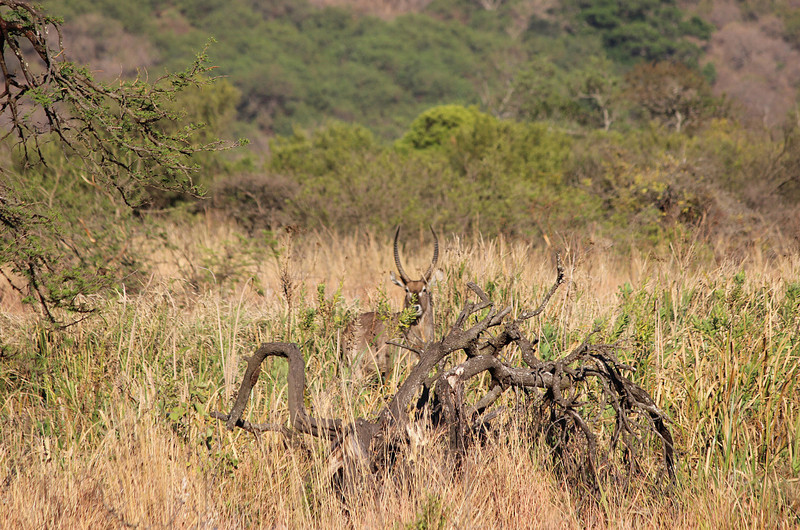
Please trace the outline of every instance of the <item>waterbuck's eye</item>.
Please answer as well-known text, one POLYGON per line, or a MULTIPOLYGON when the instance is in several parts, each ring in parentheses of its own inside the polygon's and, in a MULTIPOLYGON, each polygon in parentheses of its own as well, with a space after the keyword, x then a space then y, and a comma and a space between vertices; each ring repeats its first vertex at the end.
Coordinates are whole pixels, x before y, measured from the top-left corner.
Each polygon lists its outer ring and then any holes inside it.
POLYGON ((427 288, 426 286, 423 286, 421 292, 426 292, 427 288))

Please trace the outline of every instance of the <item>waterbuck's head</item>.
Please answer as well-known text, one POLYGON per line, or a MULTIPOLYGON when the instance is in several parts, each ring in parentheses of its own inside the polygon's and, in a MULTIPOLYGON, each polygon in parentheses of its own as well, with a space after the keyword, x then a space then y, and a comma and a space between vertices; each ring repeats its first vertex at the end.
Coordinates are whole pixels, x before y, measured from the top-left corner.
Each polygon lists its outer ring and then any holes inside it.
POLYGON ((394 258, 399 276, 399 280, 391 271, 391 281, 405 290, 404 308, 412 307, 416 310, 417 318, 410 330, 419 340, 426 342, 432 339, 434 326, 433 303, 430 290, 434 282, 432 280, 438 257, 438 238, 434 230, 430 227, 434 240, 433 258, 423 277, 418 280, 411 280, 404 270, 399 256, 398 241, 400 230, 399 225, 394 238, 394 258))

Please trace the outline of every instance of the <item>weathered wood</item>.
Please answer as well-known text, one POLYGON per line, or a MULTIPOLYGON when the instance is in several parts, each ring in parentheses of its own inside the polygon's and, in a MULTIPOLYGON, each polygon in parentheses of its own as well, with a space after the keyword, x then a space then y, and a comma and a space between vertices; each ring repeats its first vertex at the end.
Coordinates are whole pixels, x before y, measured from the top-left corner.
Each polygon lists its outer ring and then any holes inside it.
MULTIPOLYGON (((636 441, 640 439, 642 424, 630 420, 630 414, 643 413, 650 421, 651 431, 662 441, 662 461, 669 475, 674 478, 674 442, 668 426, 669 420, 646 391, 620 373, 633 370, 619 361, 615 354, 616 345, 590 344, 597 330, 593 330, 582 343, 561 359, 542 361, 535 354, 536 338, 528 339, 520 329, 521 322, 540 313, 564 279, 561 261, 557 259, 557 278, 537 310, 523 313, 514 320, 506 321, 510 308, 496 309, 482 289, 472 282, 466 285, 477 298, 476 302, 467 301, 454 323, 441 340, 428 342, 420 351, 419 359, 392 398, 374 419, 359 418, 347 424, 337 419, 316 419, 310 416, 303 405, 305 375, 302 355, 295 343, 265 343, 250 357, 238 395, 230 414, 214 413, 213 417, 224 420, 229 429, 238 427, 251 431, 278 430, 287 434, 295 431, 332 440, 331 475, 375 468, 387 452, 396 451, 398 442, 402 445, 409 419, 408 413, 412 400, 421 393, 417 403, 418 412, 424 409, 431 395, 435 397, 431 405, 440 410, 431 412, 450 433, 450 450, 459 454, 469 450, 473 442, 473 433, 498 411, 487 410, 510 388, 524 389, 551 412, 546 428, 550 432, 561 430, 559 435, 548 438, 564 445, 578 433, 585 441, 578 468, 588 478, 596 480, 598 465, 598 438, 581 410, 587 398, 584 394, 597 386, 585 385, 590 380, 599 380, 604 400, 616 415, 616 428, 611 442, 612 448, 621 440, 625 445, 629 458, 637 459, 636 441), (288 383, 288 404, 291 428, 279 428, 274 424, 250 424, 241 418, 264 359, 271 355, 286 358, 289 364, 288 383), (466 383, 483 373, 491 374, 490 390, 471 407, 465 406, 466 383), (512 344, 520 349, 525 366, 512 366, 497 354, 512 344), (452 354, 460 351, 467 353, 467 359, 446 370, 442 368, 452 354), (487 309, 486 315, 465 328, 472 315, 487 309), (486 332, 503 325, 497 334, 491 335, 486 332)), ((556 454, 566 454, 559 449, 556 454)))

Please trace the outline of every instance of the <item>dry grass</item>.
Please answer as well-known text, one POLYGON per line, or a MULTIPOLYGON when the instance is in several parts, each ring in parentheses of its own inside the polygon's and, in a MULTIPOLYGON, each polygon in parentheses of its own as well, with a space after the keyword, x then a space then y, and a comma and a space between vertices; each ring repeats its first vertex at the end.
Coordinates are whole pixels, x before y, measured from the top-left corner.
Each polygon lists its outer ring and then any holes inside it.
MULTIPOLYGON (((638 370, 635 377, 675 421, 680 460, 678 485, 671 487, 644 479, 627 489, 607 483, 597 498, 571 486, 552 471, 546 450, 512 430, 470 455, 457 471, 448 465, 443 445, 435 436, 412 448, 409 460, 392 475, 368 478, 344 504, 324 478, 326 446, 308 438, 303 449, 288 445, 275 433, 257 439, 242 431, 229 432, 206 414, 211 410, 229 410, 243 366, 240 360, 260 342, 290 338, 303 346, 309 371, 308 404, 317 415, 349 418, 374 414, 402 377, 403 366, 385 388, 363 388, 336 359, 337 328, 331 322, 349 310, 374 306, 383 294, 398 308, 402 294, 386 281, 393 264, 389 236, 334 237, 326 234, 283 235, 277 243, 282 257, 272 257, 265 245, 242 243, 231 226, 210 218, 205 224, 170 227, 166 234, 172 245, 150 250, 157 271, 147 285, 104 302, 102 315, 57 333, 43 328, 30 314, 0 313, 0 333, 8 355, 0 360, 0 524, 8 528, 198 527, 537 528, 796 528, 800 523, 800 387, 795 383, 800 367, 800 301, 787 294, 800 276, 800 256, 789 256, 776 263, 754 257, 743 265, 699 263, 691 244, 657 260, 642 254, 621 258, 601 249, 561 241, 570 280, 541 320, 530 323, 554 356, 577 343, 596 321, 604 322, 607 338, 618 324, 630 344, 625 353, 638 370), (341 302, 325 311, 320 304, 318 284, 326 285, 323 301, 331 301, 339 287, 341 302)), ((436 287, 440 322, 447 322, 458 309, 466 280, 477 281, 499 303, 511 303, 516 311, 534 306, 554 275, 552 256, 521 241, 444 238, 440 263, 448 278, 436 287)), ((269 360, 245 414, 252 421, 285 421, 285 365, 269 360)), ((409 271, 424 269, 430 260, 429 233, 407 234, 403 257, 409 271)))

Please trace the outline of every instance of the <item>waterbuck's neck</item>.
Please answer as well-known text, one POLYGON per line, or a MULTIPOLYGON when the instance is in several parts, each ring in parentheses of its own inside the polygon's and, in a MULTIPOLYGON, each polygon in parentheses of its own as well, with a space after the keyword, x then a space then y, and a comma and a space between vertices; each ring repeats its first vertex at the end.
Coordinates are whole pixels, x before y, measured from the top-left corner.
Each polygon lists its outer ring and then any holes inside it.
POLYGON ((407 328, 403 332, 404 336, 410 344, 415 347, 421 347, 425 344, 433 340, 434 335, 435 317, 435 310, 432 298, 428 295, 422 314, 407 328))

